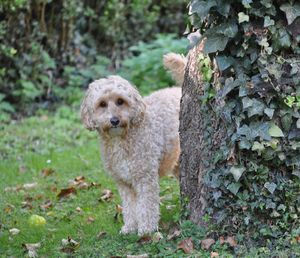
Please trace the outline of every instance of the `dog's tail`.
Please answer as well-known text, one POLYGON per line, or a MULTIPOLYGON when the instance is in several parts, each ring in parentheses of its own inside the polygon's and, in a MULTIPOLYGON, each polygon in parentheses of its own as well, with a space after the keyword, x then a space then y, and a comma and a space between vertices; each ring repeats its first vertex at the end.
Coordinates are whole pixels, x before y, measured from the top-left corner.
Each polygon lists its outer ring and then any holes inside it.
POLYGON ((178 86, 182 86, 184 79, 185 68, 186 66, 187 60, 185 56, 179 54, 173 53, 168 53, 163 56, 163 62, 165 69, 169 70, 171 73, 172 77, 175 81, 178 86))

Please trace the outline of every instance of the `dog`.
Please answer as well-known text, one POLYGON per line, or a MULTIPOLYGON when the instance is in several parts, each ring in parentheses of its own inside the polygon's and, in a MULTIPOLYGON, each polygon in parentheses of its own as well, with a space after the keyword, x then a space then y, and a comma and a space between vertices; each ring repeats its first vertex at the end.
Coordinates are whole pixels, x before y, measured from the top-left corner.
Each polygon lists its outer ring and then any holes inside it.
MULTIPOLYGON (((137 232, 141 236, 158 230, 159 214, 159 177, 171 172, 177 177, 179 176, 179 167, 178 160, 180 152, 179 135, 179 113, 181 93, 181 87, 172 87, 159 90, 144 98, 139 93, 136 87, 122 77, 114 75, 94 81, 89 86, 81 105, 81 119, 86 128, 90 130, 97 130, 100 137, 100 145, 103 162, 105 168, 116 182, 122 201, 123 224, 120 233, 125 234, 137 232)), ((178 84, 182 84, 184 69, 186 64, 185 57, 171 53, 164 57, 164 64, 171 72, 178 84)))

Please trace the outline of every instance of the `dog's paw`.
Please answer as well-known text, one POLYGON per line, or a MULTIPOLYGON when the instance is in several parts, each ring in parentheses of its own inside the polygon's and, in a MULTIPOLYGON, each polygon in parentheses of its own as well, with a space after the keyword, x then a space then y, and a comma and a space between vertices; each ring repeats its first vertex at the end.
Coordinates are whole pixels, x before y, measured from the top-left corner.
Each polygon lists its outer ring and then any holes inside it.
POLYGON ((120 231, 120 234, 124 234, 124 235, 128 234, 133 233, 136 231, 136 228, 132 226, 129 226, 126 225, 122 226, 122 227, 120 231))

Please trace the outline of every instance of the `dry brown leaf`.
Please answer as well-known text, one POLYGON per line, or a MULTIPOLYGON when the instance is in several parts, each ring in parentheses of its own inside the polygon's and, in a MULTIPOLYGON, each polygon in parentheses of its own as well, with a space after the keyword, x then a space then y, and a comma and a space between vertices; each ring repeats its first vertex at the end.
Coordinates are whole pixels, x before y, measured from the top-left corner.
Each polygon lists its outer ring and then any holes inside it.
POLYGON ((53 206, 51 200, 47 200, 46 202, 45 200, 45 203, 41 205, 40 206, 42 210, 46 210, 52 207, 53 206))
POLYGON ((100 198, 100 201, 110 201, 112 199, 113 195, 112 191, 108 189, 104 189, 102 192, 102 194, 100 198))
POLYGON ((215 242, 215 240, 211 238, 206 239, 202 240, 201 241, 201 248, 205 250, 208 250, 215 242))
POLYGON ((21 208, 24 209, 32 209, 33 207, 32 203, 30 202, 32 201, 23 201, 22 203, 21 201, 21 206, 22 204, 21 208))
POLYGON ((9 233, 12 235, 16 235, 20 233, 20 230, 16 228, 13 228, 9 230, 9 233))
POLYGON ((225 238, 222 236, 220 236, 219 241, 221 245, 225 243, 225 238))
POLYGON ((40 248, 41 244, 39 243, 35 243, 31 244, 22 244, 22 245, 26 250, 28 253, 28 257, 33 258, 37 257, 38 256, 37 253, 37 249, 40 248))
POLYGON ((74 179, 76 182, 80 182, 85 181, 85 177, 83 176, 78 176, 74 179))
POLYGON ((78 249, 80 244, 77 241, 73 240, 69 235, 67 239, 62 239, 61 244, 62 242, 62 248, 60 249, 62 252, 69 253, 69 254, 74 252, 77 248, 78 249))
POLYGON ((153 235, 152 239, 154 243, 155 243, 159 242, 162 238, 163 240, 163 235, 159 232, 155 232, 153 235))
POLYGON ((16 192, 21 190, 22 188, 23 190, 23 186, 22 185, 18 185, 14 187, 5 187, 4 190, 6 192, 16 192))
POLYGON ((81 211, 82 213, 82 209, 80 207, 76 207, 76 211, 80 213, 81 211))
POLYGON ((300 243, 300 236, 297 236, 296 239, 297 243, 300 243))
POLYGON ((54 169, 50 168, 44 168, 43 170, 42 168, 41 175, 44 177, 46 177, 53 174, 55 171, 54 169))
POLYGON ((97 239, 100 239, 104 237, 107 233, 104 231, 102 231, 97 234, 97 239))
POLYGON ((76 194, 76 189, 74 187, 70 187, 70 188, 61 189, 61 190, 57 196, 59 199, 63 198, 68 197, 72 194, 76 194))
POLYGON ((12 210, 16 207, 14 205, 8 204, 7 206, 3 208, 3 211, 8 214, 12 212, 12 210))
POLYGON ((167 240, 169 241, 174 239, 180 236, 181 232, 180 230, 176 229, 172 232, 172 233, 167 236, 167 240))
POLYGON ((23 189, 26 190, 30 190, 34 189, 39 185, 35 182, 31 183, 27 183, 23 185, 23 189))
POLYGON ((215 252, 211 252, 210 254, 210 258, 214 258, 219 257, 219 253, 215 252))
POLYGON ((95 218, 91 217, 90 215, 87 219, 87 223, 90 224, 94 222, 95 220, 95 218))
POLYGON ((232 247, 236 247, 237 246, 237 242, 234 237, 235 236, 228 236, 225 241, 227 242, 225 243, 227 243, 232 247))
POLYGON ((140 237, 137 242, 137 243, 141 244, 145 244, 153 242, 152 241, 152 237, 149 235, 145 235, 141 237, 140 237))
POLYGON ((219 239, 221 245, 225 243, 229 244, 229 246, 234 247, 238 246, 237 245, 237 242, 234 237, 235 236, 230 236, 226 237, 226 240, 222 235, 219 239))
POLYGON ((193 252, 194 250, 194 245, 192 241, 192 238, 189 238, 185 239, 178 243, 177 247, 177 251, 178 249, 182 249, 186 254, 189 254, 193 252))

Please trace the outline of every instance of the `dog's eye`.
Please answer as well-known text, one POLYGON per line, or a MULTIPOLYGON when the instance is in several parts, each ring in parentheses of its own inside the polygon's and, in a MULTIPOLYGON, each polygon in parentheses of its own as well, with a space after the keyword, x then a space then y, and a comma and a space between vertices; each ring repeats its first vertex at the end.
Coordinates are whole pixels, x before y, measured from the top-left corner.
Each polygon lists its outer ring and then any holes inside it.
POLYGON ((99 105, 101 108, 105 108, 107 105, 108 104, 104 101, 101 101, 99 105))
POLYGON ((120 106, 124 104, 124 100, 120 98, 119 98, 116 103, 117 106, 120 106))

